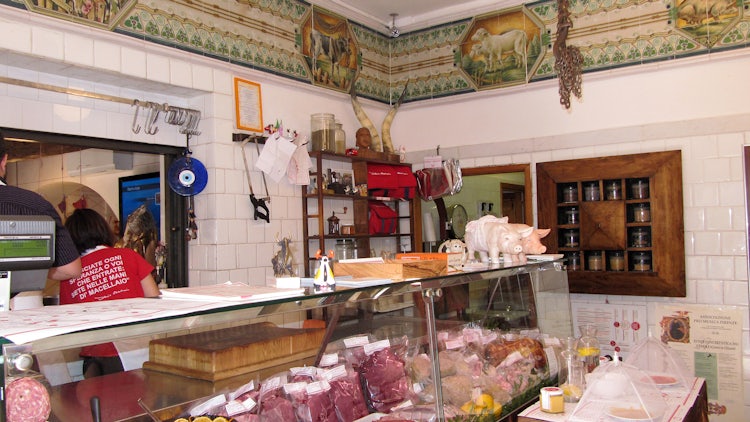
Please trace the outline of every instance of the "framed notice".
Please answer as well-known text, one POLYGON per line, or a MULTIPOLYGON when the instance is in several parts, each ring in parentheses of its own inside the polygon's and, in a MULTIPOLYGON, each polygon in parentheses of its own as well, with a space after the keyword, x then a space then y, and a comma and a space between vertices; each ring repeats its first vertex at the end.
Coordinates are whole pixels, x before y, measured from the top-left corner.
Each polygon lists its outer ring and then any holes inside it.
POLYGON ((234 86, 236 121, 237 129, 261 133, 263 132, 263 124, 261 94, 261 89, 260 84, 239 78, 234 78, 234 86))

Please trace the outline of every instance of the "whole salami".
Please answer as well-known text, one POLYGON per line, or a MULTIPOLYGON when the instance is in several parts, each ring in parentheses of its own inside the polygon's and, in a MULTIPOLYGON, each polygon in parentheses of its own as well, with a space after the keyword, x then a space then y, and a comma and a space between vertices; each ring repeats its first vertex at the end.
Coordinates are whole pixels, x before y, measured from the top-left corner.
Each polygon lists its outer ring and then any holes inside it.
POLYGON ((47 421, 51 413, 51 409, 49 393, 44 385, 35 379, 28 377, 14 379, 5 388, 6 398, 6 410, 7 422, 43 422, 47 421))

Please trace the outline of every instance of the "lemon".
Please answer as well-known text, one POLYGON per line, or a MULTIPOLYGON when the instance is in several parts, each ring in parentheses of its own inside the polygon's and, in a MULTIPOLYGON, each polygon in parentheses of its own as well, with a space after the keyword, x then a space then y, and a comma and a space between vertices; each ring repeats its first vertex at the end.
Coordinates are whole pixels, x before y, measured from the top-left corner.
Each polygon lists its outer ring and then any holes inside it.
POLYGON ((183 418, 179 418, 174 421, 175 422, 189 422, 188 419, 183 418))
POLYGON ((213 422, 227 422, 229 421, 225 418, 220 416, 213 418, 213 422))
POLYGON ((498 403, 494 403, 493 411, 493 415, 496 417, 498 417, 501 415, 502 411, 502 404, 498 403))
POLYGON ((596 347, 582 347, 577 349, 578 354, 581 356, 588 356, 597 355, 600 353, 600 349, 596 347))
POLYGON ((578 386, 576 385, 564 384, 560 386, 562 388, 563 392, 564 395, 570 397, 580 398, 582 394, 582 389, 578 386))
POLYGON ((493 397, 489 394, 484 393, 477 396, 475 400, 474 401, 475 405, 480 407, 492 409, 494 406, 494 401, 493 397))
POLYGON ((200 416, 193 419, 193 422, 212 422, 212 419, 206 416, 200 416))
POLYGON ((468 401, 462 405, 460 409, 465 413, 467 414, 471 414, 474 408, 474 404, 472 401, 468 401))

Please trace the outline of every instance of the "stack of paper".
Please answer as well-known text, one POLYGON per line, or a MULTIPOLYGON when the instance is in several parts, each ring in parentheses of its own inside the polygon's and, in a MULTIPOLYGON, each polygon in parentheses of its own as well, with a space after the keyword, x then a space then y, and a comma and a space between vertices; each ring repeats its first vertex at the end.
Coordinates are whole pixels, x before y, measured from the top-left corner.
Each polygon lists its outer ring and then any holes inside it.
POLYGON ((165 289, 161 289, 161 296, 165 299, 180 299, 210 301, 230 301, 253 302, 285 298, 302 295, 304 294, 304 288, 297 288, 287 289, 265 286, 252 286, 245 284, 228 281, 222 284, 205 286, 165 289))

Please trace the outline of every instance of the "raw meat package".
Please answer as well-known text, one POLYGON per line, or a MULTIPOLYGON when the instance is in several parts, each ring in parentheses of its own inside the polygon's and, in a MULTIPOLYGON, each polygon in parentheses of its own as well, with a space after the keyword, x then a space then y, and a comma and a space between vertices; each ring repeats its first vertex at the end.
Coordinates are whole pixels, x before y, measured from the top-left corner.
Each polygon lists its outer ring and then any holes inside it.
POLYGON ((365 390, 365 395, 371 409, 375 411, 388 413, 393 407, 405 401, 409 394, 409 382, 405 368, 405 361, 394 350, 390 345, 380 348, 380 344, 388 344, 387 340, 366 345, 365 350, 368 356, 360 370, 364 380, 365 390))
POLYGON ((287 382, 287 374, 280 374, 267 379, 262 382, 259 398, 260 406, 259 415, 262 420, 295 421, 296 417, 292 401, 288 399, 284 391, 283 387, 287 382))
POLYGON ((365 416, 369 413, 361 387, 359 374, 355 371, 351 369, 347 369, 346 365, 339 365, 323 372, 321 376, 329 382, 331 389, 329 393, 335 407, 336 413, 340 422, 351 422, 365 416))

